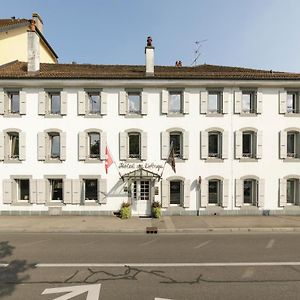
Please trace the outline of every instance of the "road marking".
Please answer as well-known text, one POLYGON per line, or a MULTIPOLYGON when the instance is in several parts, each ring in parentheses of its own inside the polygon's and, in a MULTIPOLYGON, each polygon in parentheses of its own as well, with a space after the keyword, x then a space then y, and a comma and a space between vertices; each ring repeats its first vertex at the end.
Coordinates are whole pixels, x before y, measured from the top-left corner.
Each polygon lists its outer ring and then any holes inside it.
POLYGON ((266 247, 266 249, 269 249, 273 247, 275 240, 273 239, 271 239, 268 243, 266 247))
POLYGON ((158 239, 153 239, 148 241, 147 241, 143 243, 139 244, 139 246, 143 246, 148 245, 156 241, 158 239))
POLYGON ((48 240, 40 240, 38 241, 31 242, 25 243, 20 245, 20 247, 23 247, 30 246, 42 243, 48 240))
POLYGON ((205 246, 210 243, 210 241, 206 241, 194 247, 194 249, 197 249, 205 246))
POLYGON ((254 274, 254 271, 253 267, 248 267, 250 268, 247 268, 242 276, 242 279, 247 279, 251 278, 254 274))

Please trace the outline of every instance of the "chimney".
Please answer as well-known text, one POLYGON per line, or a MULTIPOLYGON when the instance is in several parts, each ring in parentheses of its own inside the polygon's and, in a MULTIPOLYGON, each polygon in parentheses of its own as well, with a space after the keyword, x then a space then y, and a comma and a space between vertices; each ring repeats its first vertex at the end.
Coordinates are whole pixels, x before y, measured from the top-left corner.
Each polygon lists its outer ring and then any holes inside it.
POLYGON ((38 13, 32 13, 32 18, 35 22, 35 24, 39 31, 43 34, 43 23, 42 19, 38 13))
POLYGON ((152 38, 149 36, 147 39, 147 46, 145 47, 146 61, 146 76, 154 76, 154 48, 152 45, 152 38))
POLYGON ((27 69, 28 73, 35 73, 39 71, 40 69, 40 40, 39 36, 35 30, 36 29, 36 25, 34 20, 31 20, 30 23, 29 29, 27 32, 28 36, 27 41, 28 39, 27 46, 27 54, 28 64, 27 69))

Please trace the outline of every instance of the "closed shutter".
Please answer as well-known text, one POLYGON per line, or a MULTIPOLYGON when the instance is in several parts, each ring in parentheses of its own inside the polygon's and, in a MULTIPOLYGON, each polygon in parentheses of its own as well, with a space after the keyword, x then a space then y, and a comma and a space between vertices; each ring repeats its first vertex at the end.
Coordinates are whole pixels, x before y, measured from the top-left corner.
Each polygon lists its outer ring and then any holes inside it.
POLYGON ((190 94, 186 91, 184 91, 183 94, 183 113, 185 114, 189 114, 189 110, 190 94))
POLYGON ((124 91, 120 91, 119 94, 119 114, 122 115, 126 115, 127 111, 127 93, 124 91))
POLYGON ((208 97, 208 92, 206 91, 201 91, 200 94, 200 112, 201 114, 205 114, 207 113, 208 97))
POLYGON ((280 179, 279 182, 279 187, 280 185, 279 192, 279 206, 281 207, 285 207, 287 203, 287 180, 285 179, 280 179))
POLYGON ((63 91, 62 90, 60 94, 61 100, 61 115, 67 115, 67 100, 68 96, 67 92, 63 91))
POLYGON ((189 134, 186 130, 184 133, 183 131, 183 159, 187 160, 189 157, 189 134))
POLYGON ((0 115, 3 115, 4 113, 4 106, 5 92, 2 90, 0 90, 0 115))
POLYGON ((19 92, 20 102, 20 115, 25 115, 26 113, 26 92, 22 91, 19 92))
POLYGON ((229 132, 225 131, 222 134, 222 158, 224 159, 228 159, 228 140, 229 138, 228 133, 229 132))
POLYGON ((287 92, 285 91, 280 91, 279 94, 279 111, 281 114, 285 114, 287 111, 287 92))
POLYGON ((12 180, 8 179, 4 179, 3 182, 3 204, 11 204, 12 202, 12 180))
POLYGON ((78 115, 85 115, 86 111, 86 92, 84 91, 78 91, 77 98, 78 96, 78 115))
POLYGON ((203 159, 207 159, 208 157, 208 132, 206 131, 201 131, 201 158, 203 159))
POLYGON ((283 131, 280 131, 280 158, 282 159, 286 159, 287 157, 287 132, 285 130, 281 130, 283 131))
POLYGON ((236 131, 235 134, 235 155, 236 159, 238 159, 242 158, 242 132, 240 131, 236 131))
POLYGON ((263 179, 259 179, 258 194, 258 206, 263 208, 264 207, 265 197, 265 180, 263 179))
POLYGON ((166 90, 162 90, 162 95, 161 110, 162 114, 167 114, 168 112, 168 108, 169 96, 169 92, 166 90))
POLYGON ((141 114, 143 115, 147 115, 148 111, 148 93, 144 91, 141 94, 142 103, 141 108, 141 114))
POLYGON ((162 203, 161 204, 163 208, 168 208, 170 203, 169 194, 169 181, 165 180, 162 180, 161 183, 161 193, 162 201, 161 199, 162 203))
POLYGON ((228 207, 229 199, 229 181, 228 179, 224 179, 222 183, 223 188, 222 195, 222 206, 224 207, 228 207))
POLYGON ((19 135, 19 160, 23 160, 22 161, 26 159, 26 133, 24 132, 20 132, 19 135))
POLYGON ((72 202, 72 181, 71 179, 67 179, 63 181, 63 202, 66 204, 71 204, 72 202))
POLYGON ((207 180, 203 178, 201 182, 201 207, 207 207, 208 205, 208 180, 207 180))
POLYGON ((186 179, 184 182, 184 192, 183 207, 185 208, 189 208, 190 206, 190 180, 186 179))
POLYGON ((300 158, 300 133, 298 132, 297 131, 296 138, 296 157, 299 158, 300 158))
POLYGON ((142 132, 141 135, 141 159, 143 160, 147 160, 147 132, 142 132))
POLYGON ((119 139, 120 147, 119 152, 120 150, 120 160, 126 160, 127 158, 127 140, 128 136, 127 133, 123 132, 120 132, 119 139))
POLYGON ((263 111, 263 94, 259 89, 256 94, 256 102, 257 108, 256 110, 257 114, 261 114, 263 111))
POLYGON ((100 93, 101 99, 101 108, 100 106, 101 111, 101 115, 107 115, 107 107, 108 97, 108 93, 101 91, 101 95, 100 93))
POLYGON ((235 91, 234 94, 234 112, 235 114, 239 114, 241 113, 242 101, 242 92, 240 91, 235 91))
POLYGON ((30 179, 30 203, 34 204, 35 202, 36 204, 37 198, 37 180, 35 179, 30 179))
POLYGON ((63 131, 60 135, 60 160, 66 160, 66 133, 64 132, 63 131))
POLYGON ((100 158, 101 160, 105 160, 105 152, 107 144, 107 134, 106 132, 102 132, 100 135, 101 140, 100 143, 100 158))
POLYGON ((46 180, 44 179, 37 179, 37 201, 35 201, 39 204, 43 204, 46 203, 46 180))
POLYGON ((85 132, 79 132, 78 139, 78 156, 79 160, 85 160, 87 156, 87 147, 86 143, 87 135, 85 132))
POLYGON ((263 139, 263 135, 262 131, 258 131, 257 134, 257 151, 256 158, 257 158, 261 159, 262 157, 262 147, 263 139))
POLYGON ((236 179, 235 184, 235 202, 237 207, 241 207, 243 204, 243 182, 244 184, 243 180, 239 179, 236 179))
POLYGON ((45 115, 46 109, 46 95, 45 91, 40 91, 38 97, 38 114, 41 115, 45 115))
POLYGON ((45 142, 45 133, 43 132, 39 132, 38 135, 38 150, 37 148, 38 154, 38 160, 45 160, 46 155, 45 142))
POLYGON ((222 108, 223 114, 228 114, 229 106, 229 91, 225 90, 223 91, 222 108))
POLYGON ((81 191, 81 181, 79 179, 75 179, 73 180, 72 181, 72 203, 75 204, 80 204, 81 202, 81 195, 83 191, 81 191))
POLYGON ((0 161, 3 160, 4 160, 4 133, 0 131, 0 161))
POLYGON ((170 137, 168 132, 162 132, 161 135, 161 157, 163 160, 168 158, 169 153, 169 149, 170 137))
POLYGON ((99 194, 98 199, 100 204, 106 204, 107 202, 107 180, 105 179, 101 179, 97 182, 99 182, 98 187, 98 192, 99 194))

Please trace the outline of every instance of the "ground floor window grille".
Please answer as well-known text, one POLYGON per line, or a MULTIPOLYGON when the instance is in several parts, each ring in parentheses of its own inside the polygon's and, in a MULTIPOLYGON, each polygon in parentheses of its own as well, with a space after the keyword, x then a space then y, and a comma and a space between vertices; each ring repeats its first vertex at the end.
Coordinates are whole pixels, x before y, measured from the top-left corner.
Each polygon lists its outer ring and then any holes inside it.
POLYGON ((246 179, 248 180, 244 180, 243 192, 244 200, 244 204, 247 204, 256 206, 257 204, 257 181, 253 179, 246 179))
POLYGON ((98 199, 98 180, 96 179, 86 179, 84 180, 85 196, 85 200, 92 200, 97 201, 98 199))
POLYGON ((63 180, 61 179, 51 179, 49 180, 50 184, 50 192, 51 200, 55 200, 62 201, 63 199, 63 180))

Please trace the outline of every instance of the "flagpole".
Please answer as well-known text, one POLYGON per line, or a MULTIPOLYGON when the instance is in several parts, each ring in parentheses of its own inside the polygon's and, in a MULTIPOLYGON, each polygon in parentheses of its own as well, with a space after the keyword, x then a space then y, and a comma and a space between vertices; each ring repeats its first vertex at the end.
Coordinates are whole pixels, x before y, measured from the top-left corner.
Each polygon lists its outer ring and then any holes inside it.
POLYGON ((168 160, 171 153, 173 149, 173 141, 172 141, 170 149, 168 156, 168 158, 166 159, 161 173, 160 178, 161 180, 166 164, 167 164, 167 160, 168 160))

